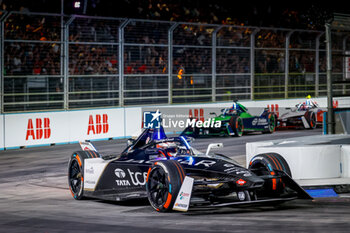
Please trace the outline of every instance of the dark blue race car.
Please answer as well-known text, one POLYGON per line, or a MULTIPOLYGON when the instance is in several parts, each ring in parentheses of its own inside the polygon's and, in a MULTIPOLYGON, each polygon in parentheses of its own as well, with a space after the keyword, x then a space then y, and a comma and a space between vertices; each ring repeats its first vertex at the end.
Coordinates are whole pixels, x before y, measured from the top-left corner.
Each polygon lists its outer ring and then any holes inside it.
POLYGON ((251 161, 248 169, 241 166, 236 162, 225 155, 210 153, 210 149, 222 147, 221 143, 210 144, 206 153, 201 152, 192 147, 188 139, 182 136, 170 138, 166 137, 162 128, 157 129, 146 129, 136 140, 132 140, 124 151, 110 155, 101 155, 91 143, 81 142, 82 150, 74 152, 70 157, 68 169, 68 178, 69 188, 74 199, 79 200, 87 197, 92 198, 116 201, 144 198, 148 198, 150 205, 157 211, 168 211, 172 210, 185 211, 194 206, 201 207, 217 207, 243 205, 272 204, 280 203, 297 198, 311 198, 291 177, 291 173, 287 163, 280 155, 272 153, 256 155, 251 161))

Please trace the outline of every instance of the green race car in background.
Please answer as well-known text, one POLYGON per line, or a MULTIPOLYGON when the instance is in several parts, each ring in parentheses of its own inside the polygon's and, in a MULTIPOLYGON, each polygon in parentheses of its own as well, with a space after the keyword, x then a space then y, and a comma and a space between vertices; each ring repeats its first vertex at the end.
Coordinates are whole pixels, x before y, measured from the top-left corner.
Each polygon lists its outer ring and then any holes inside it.
MULTIPOLYGON (((227 108, 223 109, 221 114, 210 119, 210 121, 218 122, 219 121, 221 122, 220 127, 215 127, 213 123, 208 127, 197 127, 196 125, 187 127, 180 135, 192 137, 211 136, 235 136, 239 137, 246 133, 254 132, 271 133, 275 131, 277 116, 272 112, 271 112, 266 108, 260 116, 254 116, 249 113, 247 108, 240 103, 234 102, 231 108, 227 108)), ((215 113, 211 113, 212 115, 216 115, 215 113)))

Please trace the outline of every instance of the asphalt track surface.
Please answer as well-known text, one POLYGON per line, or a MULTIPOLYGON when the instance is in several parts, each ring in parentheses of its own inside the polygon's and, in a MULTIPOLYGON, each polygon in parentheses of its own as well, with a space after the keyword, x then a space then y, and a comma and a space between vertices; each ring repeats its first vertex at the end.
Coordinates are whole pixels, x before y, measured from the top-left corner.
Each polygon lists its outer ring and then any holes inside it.
MULTIPOLYGON (((160 232, 189 232, 193 233, 202 232, 350 232, 350 194, 344 194, 336 198, 321 198, 310 201, 296 200, 277 206, 234 208, 206 209, 193 209, 186 213, 179 212, 163 213, 158 213, 151 208, 146 200, 134 202, 119 203, 90 200, 77 201, 73 199, 68 189, 67 180, 67 167, 68 159, 72 152, 80 149, 78 144, 52 146, 4 151, 0 151, 0 232, 133 232, 137 233, 160 232)), ((277 139, 321 134, 321 129, 311 130, 281 131, 270 135, 255 134, 236 138, 225 137, 198 139, 192 144, 204 151, 208 143, 223 142, 225 147, 219 152, 237 159, 240 163, 244 163, 245 143, 270 139, 277 139)), ((112 140, 110 141, 101 141, 94 143, 100 152, 106 154, 118 153, 126 146, 126 140, 112 140)))

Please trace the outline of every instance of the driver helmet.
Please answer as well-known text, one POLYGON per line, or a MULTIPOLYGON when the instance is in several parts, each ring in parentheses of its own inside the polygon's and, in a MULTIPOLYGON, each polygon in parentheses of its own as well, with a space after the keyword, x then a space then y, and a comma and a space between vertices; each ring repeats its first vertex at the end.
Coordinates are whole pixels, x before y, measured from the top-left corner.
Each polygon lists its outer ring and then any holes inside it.
POLYGON ((226 110, 226 114, 235 114, 236 112, 239 108, 238 104, 234 103, 232 107, 226 110))
POLYGON ((233 105, 231 109, 234 110, 239 110, 239 105, 237 103, 233 103, 233 105))
POLYGON ((317 105, 316 101, 313 100, 309 94, 306 98, 306 102, 305 100, 306 105, 312 108, 313 107, 318 107, 318 103, 317 105))
POLYGON ((168 155, 172 157, 175 157, 177 152, 177 147, 176 143, 172 142, 162 142, 164 143, 160 143, 157 145, 157 149, 158 148, 165 150, 168 155))

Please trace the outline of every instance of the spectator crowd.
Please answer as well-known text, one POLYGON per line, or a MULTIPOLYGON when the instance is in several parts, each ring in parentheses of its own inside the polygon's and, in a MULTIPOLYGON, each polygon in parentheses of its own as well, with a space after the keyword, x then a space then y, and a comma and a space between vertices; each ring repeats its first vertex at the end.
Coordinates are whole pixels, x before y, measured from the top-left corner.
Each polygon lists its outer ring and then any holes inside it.
MULTIPOLYGON (((248 98, 251 90, 250 73, 254 72, 257 76, 258 86, 283 86, 284 74, 287 68, 290 73, 290 85, 302 85, 314 83, 314 74, 316 70, 316 39, 324 29, 324 23, 329 16, 332 7, 324 7, 320 4, 305 3, 302 5, 279 2, 262 1, 253 3, 249 1, 181 0, 122 0, 118 1, 96 0, 81 1, 89 5, 76 10, 72 6, 73 0, 64 0, 64 17, 61 16, 61 0, 0 0, 0 18, 7 12, 13 12, 4 20, 3 63, 5 102, 22 102, 56 100, 58 105, 45 106, 60 109, 65 97, 63 92, 64 82, 62 77, 67 60, 69 79, 69 107, 86 107, 104 104, 108 106, 116 105, 119 97, 119 73, 123 72, 124 76, 123 85, 125 104, 156 103, 160 101, 168 102, 168 81, 165 77, 170 71, 173 75, 173 92, 174 102, 188 102, 188 97, 194 101, 210 101, 211 96, 213 64, 215 66, 217 99, 227 100, 233 96, 240 98, 248 98), (68 37, 62 32, 62 26, 72 14, 86 14, 92 17, 78 16, 69 24, 68 37), (127 18, 132 19, 124 27, 121 36, 119 28, 127 18), (169 38, 174 49, 169 53, 169 38), (66 51, 62 45, 65 39, 68 46, 66 51), (254 61, 250 61, 253 47, 254 61), (169 71, 169 54, 172 57, 169 71), (121 54, 119 41, 123 42, 121 54), (304 31, 296 30, 289 34, 295 27, 304 31), (214 64, 212 59, 215 55, 216 60, 214 64), (289 35, 289 44, 285 43, 289 35), (124 67, 120 71, 121 61, 124 67), (45 12, 40 14, 30 12, 45 12), (104 18, 95 16, 109 16, 104 18)), ((325 39, 323 34, 319 39, 320 45, 319 61, 320 81, 326 69, 325 39)), ((333 72, 343 72, 343 56, 333 56, 333 72)), ((341 51, 343 43, 341 36, 333 35, 333 49, 341 51)), ((40 108, 40 106, 33 108, 24 104, 24 110, 40 108)), ((11 105, 14 111, 18 111, 16 105, 11 105)))
MULTIPOLYGON (((169 30, 175 22, 181 22, 172 30, 172 74, 180 79, 184 76, 192 85, 195 81, 191 75, 203 76, 212 74, 213 41, 216 41, 216 71, 217 75, 242 74, 249 74, 252 69, 250 60, 251 36, 254 35, 255 68, 253 67, 255 73, 260 74, 275 73, 284 73, 286 68, 286 38, 289 31, 284 29, 270 28, 249 27, 245 25, 266 26, 276 26, 269 22, 259 22, 253 19, 265 20, 261 11, 256 9, 249 13, 246 17, 234 18, 225 5, 209 0, 203 1, 202 8, 197 0, 195 5, 186 5, 184 0, 177 1, 173 0, 144 1, 122 0, 119 4, 128 6, 136 4, 137 14, 129 17, 166 21, 132 20, 125 26, 123 36, 123 71, 125 76, 152 75, 165 75, 169 73, 168 58, 169 30), (199 21, 213 24, 198 24, 199 21)), ((61 44, 61 19, 59 15, 52 16, 29 14, 30 9, 25 6, 16 5, 19 1, 15 0, 11 2, 0 0, 0 7, 4 10, 20 10, 21 12, 11 14, 6 20, 4 26, 4 67, 3 71, 5 76, 32 75, 62 75, 62 71, 64 55, 61 44)), ((111 76, 119 74, 119 27, 125 19, 117 18, 107 19, 88 17, 77 17, 69 26, 68 49, 68 73, 72 76, 95 76, 100 75, 111 76)), ((293 32, 290 37, 288 71, 292 73, 314 73, 316 61, 315 49, 318 32, 310 30, 303 33, 293 32)), ((278 26, 289 25, 287 27, 302 26, 302 22, 298 17, 298 12, 286 10, 283 22, 279 22, 278 26)), ((321 50, 319 58, 319 72, 326 72, 325 52, 321 50)), ((342 72, 342 57, 335 57, 333 72, 342 72)), ((108 3, 96 1, 94 13, 98 13, 100 9, 108 3)), ((324 51, 324 37, 320 38, 321 47, 324 51)), ((113 16, 125 17, 122 13, 113 16)), ((54 79, 61 82, 58 86, 62 87, 62 80, 54 79)), ((273 7, 265 10, 273 12, 273 7)), ((307 24, 306 29, 314 28, 307 24)), ((237 8, 234 12, 240 16, 237 8)), ((179 88, 184 82, 179 82, 179 88)), ((88 10, 92 11, 90 4, 88 10)))
MULTIPOLYGON (((12 14, 5 23, 4 66, 5 75, 37 75, 42 74, 59 75, 61 71, 61 52, 60 17, 48 16, 34 16, 19 14, 12 14)), ((69 74, 74 75, 105 74, 118 74, 119 62, 118 27, 122 20, 113 21, 88 19, 82 18, 75 21, 70 25, 69 36, 69 74)), ((124 32, 124 74, 168 74, 168 30, 172 24, 168 22, 151 22, 133 21, 126 26, 124 32)), ((173 73, 176 74, 180 67, 188 74, 210 74, 212 70, 212 35, 217 26, 180 23, 173 31, 173 73)), ((247 28, 227 25, 216 32, 216 73, 250 73, 250 38, 254 28, 247 28)), ((288 30, 262 29, 255 32, 255 73, 285 73, 285 43, 288 30)), ((317 33, 311 32, 304 35, 292 34, 289 47, 289 72, 315 72, 315 44, 317 33)), ((325 71, 325 53, 320 53, 320 72, 325 71)), ((341 71, 341 67, 336 62, 334 71, 341 71)))

